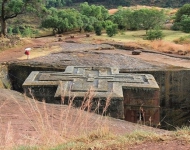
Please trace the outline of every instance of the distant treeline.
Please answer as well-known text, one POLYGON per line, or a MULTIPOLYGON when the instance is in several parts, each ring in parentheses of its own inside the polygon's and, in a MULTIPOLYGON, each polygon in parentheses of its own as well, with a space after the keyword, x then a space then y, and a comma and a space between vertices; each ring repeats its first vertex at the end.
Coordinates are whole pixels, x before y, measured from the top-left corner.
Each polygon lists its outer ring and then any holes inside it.
POLYGON ((88 2, 89 4, 100 3, 106 7, 112 7, 125 6, 142 5, 154 6, 165 7, 180 7, 185 4, 188 3, 190 3, 190 0, 44 0, 44 3, 45 1, 47 7, 59 7, 72 6, 78 3, 88 2))

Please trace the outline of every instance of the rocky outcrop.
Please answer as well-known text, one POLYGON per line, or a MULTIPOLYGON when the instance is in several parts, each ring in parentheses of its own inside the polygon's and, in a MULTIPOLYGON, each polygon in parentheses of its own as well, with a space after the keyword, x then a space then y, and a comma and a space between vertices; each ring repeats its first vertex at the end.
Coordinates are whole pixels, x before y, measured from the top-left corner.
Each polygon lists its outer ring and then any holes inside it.
POLYGON ((9 89, 11 88, 11 84, 8 76, 8 70, 7 65, 0 65, 0 88, 4 88, 9 89))

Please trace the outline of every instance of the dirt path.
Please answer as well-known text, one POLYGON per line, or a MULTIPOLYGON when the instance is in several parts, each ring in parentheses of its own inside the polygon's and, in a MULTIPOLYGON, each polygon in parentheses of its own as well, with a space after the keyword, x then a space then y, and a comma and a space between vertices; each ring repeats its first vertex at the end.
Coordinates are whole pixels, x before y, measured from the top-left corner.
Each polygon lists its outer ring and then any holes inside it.
MULTIPOLYGON (((27 40, 25 45, 13 48, 3 51, 0 52, 0 62, 19 61, 25 60, 26 58, 26 56, 24 54, 24 49, 27 47, 31 47, 32 49, 30 57, 30 59, 38 57, 47 55, 53 52, 57 52, 61 50, 61 48, 59 45, 58 38, 56 37, 45 37, 47 38, 29 39, 28 42, 27 40)), ((190 68, 190 60, 179 58, 170 57, 165 55, 152 53, 144 52, 143 52, 139 55, 133 55, 132 56, 131 51, 123 50, 119 50, 115 49, 117 50, 101 50, 101 53, 112 53, 125 55, 141 59, 156 65, 156 64, 163 63, 168 65, 172 65, 176 67, 181 67, 190 68)))
POLYGON ((32 48, 30 57, 31 59, 34 58, 47 55, 52 52, 59 51, 60 49, 60 47, 56 45, 52 44, 56 41, 56 38, 54 37, 49 37, 44 38, 30 39, 24 40, 23 44, 16 47, 12 48, 2 51, 0 51, 0 62, 4 62, 15 61, 23 60, 27 58, 25 54, 24 53, 25 48, 29 47, 32 48))

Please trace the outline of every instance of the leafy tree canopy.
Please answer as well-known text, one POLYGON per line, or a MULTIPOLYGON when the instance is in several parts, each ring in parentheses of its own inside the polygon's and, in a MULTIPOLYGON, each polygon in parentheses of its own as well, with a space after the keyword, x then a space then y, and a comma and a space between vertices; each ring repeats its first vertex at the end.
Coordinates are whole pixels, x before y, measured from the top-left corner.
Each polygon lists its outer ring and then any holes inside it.
POLYGON ((135 18, 139 18, 138 21, 139 21, 138 24, 139 22, 142 26, 142 28, 146 30, 156 28, 154 27, 159 27, 163 25, 165 21, 166 17, 163 10, 160 10, 160 11, 156 9, 141 9, 136 11, 138 12, 137 14, 139 15, 132 17, 135 18))
POLYGON ((90 4, 95 4, 99 3, 104 4, 104 6, 108 7, 112 7, 114 8, 119 6, 123 6, 140 5, 154 6, 163 7, 180 7, 186 3, 189 3, 190 1, 188 0, 46 0, 46 3, 47 7, 57 7, 68 6, 72 6, 78 3, 82 3, 87 2, 90 4))
POLYGON ((190 4, 186 4, 184 5, 177 11, 175 19, 175 22, 180 22, 182 18, 183 15, 187 15, 190 16, 190 4))
POLYGON ((42 27, 48 28, 52 28, 55 34, 56 32, 60 33, 72 30, 79 28, 81 28, 83 25, 82 16, 77 10, 73 9, 59 10, 57 10, 53 8, 52 7, 50 15, 45 19, 42 22, 42 27))
POLYGON ((21 14, 23 14, 27 11, 29 11, 31 12, 35 10, 41 6, 40 4, 40 0, 0 0, 0 12, 1 28, 1 35, 3 35, 5 36, 7 31, 7 27, 6 22, 8 19, 11 19, 16 17, 21 14))
POLYGON ((80 6, 80 10, 81 14, 91 17, 93 17, 97 18, 97 20, 101 21, 107 19, 109 15, 108 11, 105 7, 101 5, 102 6, 90 5, 86 2, 84 4, 83 2, 80 6))
POLYGON ((174 23, 172 27, 173 30, 181 30, 188 33, 190 32, 189 25, 190 27, 190 4, 186 4, 184 5, 180 8, 179 9, 176 14, 175 17, 174 23))
POLYGON ((135 30, 143 29, 147 30, 155 28, 157 26, 162 26, 165 21, 165 15, 164 11, 160 10, 152 9, 143 8, 145 9, 134 10, 126 9, 121 9, 112 16, 111 18, 114 23, 118 24, 118 28, 120 29, 124 29, 135 30))
POLYGON ((190 33, 190 16, 186 15, 183 15, 181 18, 181 23, 180 21, 181 29, 181 30, 187 33, 190 33))

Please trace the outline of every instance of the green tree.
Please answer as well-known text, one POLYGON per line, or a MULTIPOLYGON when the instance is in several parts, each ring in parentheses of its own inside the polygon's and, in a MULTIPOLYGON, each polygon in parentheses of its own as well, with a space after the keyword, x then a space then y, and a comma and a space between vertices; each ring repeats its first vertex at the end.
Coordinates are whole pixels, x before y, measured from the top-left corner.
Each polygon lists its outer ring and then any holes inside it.
POLYGON ((81 15, 81 16, 83 23, 82 29, 84 29, 84 31, 90 32, 94 30, 95 21, 96 22, 98 22, 98 20, 94 17, 91 16, 89 17, 85 15, 81 15))
POLYGON ((171 29, 176 31, 180 30, 181 26, 180 22, 176 22, 172 25, 171 29))
POLYGON ((124 29, 135 30, 143 29, 147 30, 155 28, 157 26, 162 26, 165 21, 166 17, 164 12, 163 10, 151 9, 147 9, 147 8, 136 10, 125 9, 121 8, 123 9, 119 9, 119 11, 114 14, 111 18, 112 19, 114 23, 118 24, 118 28, 120 29, 124 29))
POLYGON ((80 5, 80 13, 84 16, 86 17, 83 17, 83 25, 84 25, 83 27, 85 31, 91 31, 92 29, 92 25, 95 32, 97 35, 101 35, 101 32, 104 27, 103 26, 104 21, 108 19, 109 15, 108 10, 103 6, 90 5, 86 2, 80 5))
POLYGON ((181 22, 182 16, 185 15, 186 15, 190 16, 190 4, 186 4, 182 6, 177 12, 175 16, 175 21, 173 22, 181 22))
POLYGON ((108 10, 103 6, 89 5, 86 1, 84 4, 83 2, 80 6, 80 10, 81 14, 85 15, 89 17, 94 17, 98 20, 101 21, 106 20, 109 16, 108 10))
POLYGON ((110 35, 110 37, 116 34, 117 33, 118 25, 112 22, 114 21, 111 20, 106 20, 100 23, 102 23, 102 28, 105 29, 106 29, 106 33, 107 33, 109 37, 110 35))
MULTIPOLYGON (((160 11, 156 9, 141 9, 136 11, 139 11, 138 16, 139 20, 138 18, 138 23, 142 25, 142 28, 146 30, 153 29, 156 27, 161 27, 164 23, 166 19, 166 18, 165 14, 163 10, 160 10, 160 11)), ((135 16, 134 18, 136 18, 135 16)))
POLYGON ((102 28, 103 30, 102 23, 101 22, 97 22, 95 25, 94 29, 96 34, 96 35, 100 36, 102 33, 102 28))
POLYGON ((142 29, 143 21, 144 17, 141 10, 136 10, 132 12, 131 13, 129 17, 129 26, 130 30, 137 30, 142 29))
POLYGON ((16 17, 21 14, 25 13, 26 11, 30 11, 30 12, 34 10, 40 6, 41 6, 40 0, 0 0, 0 13, 1 29, 1 36, 6 36, 7 32, 7 25, 6 21, 9 19, 15 18, 16 17))
POLYGON ((95 28, 91 25, 89 25, 85 27, 84 30, 86 32, 92 32, 94 29, 95 28))
POLYGON ((46 17, 42 22, 42 27, 47 28, 52 28, 54 33, 55 33, 60 29, 58 27, 58 23, 59 19, 57 13, 58 13, 56 9, 52 9, 51 14, 46 17))
POLYGON ((189 25, 190 9, 190 4, 186 4, 182 6, 177 12, 175 16, 174 25, 173 23, 172 29, 175 30, 181 30, 185 32, 189 32, 188 29, 189 31, 188 27, 189 29, 188 25, 189 25))
POLYGON ((129 29, 130 27, 130 19, 132 12, 130 9, 126 9, 120 8, 119 9, 115 14, 110 17, 113 22, 118 25, 118 29, 122 30, 125 29, 129 29))
POLYGON ((82 16, 78 11, 74 9, 70 9, 62 10, 52 9, 52 13, 46 18, 42 21, 42 27, 47 28, 52 28, 54 33, 62 33, 68 31, 74 30, 77 29, 81 29, 83 26, 82 16))
POLYGON ((109 37, 111 37, 117 33, 117 27, 118 29, 117 24, 111 24, 106 27, 106 32, 109 37))
POLYGON ((186 15, 183 15, 181 18, 181 23, 180 21, 181 29, 181 30, 187 33, 190 33, 190 16, 186 15))
POLYGON ((72 0, 47 0, 45 1, 46 3, 45 4, 47 8, 55 7, 56 8, 60 8, 64 6, 69 6, 73 4, 72 0))

